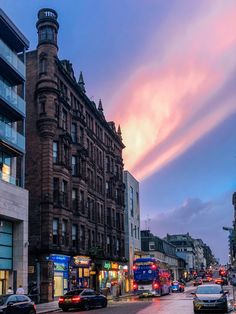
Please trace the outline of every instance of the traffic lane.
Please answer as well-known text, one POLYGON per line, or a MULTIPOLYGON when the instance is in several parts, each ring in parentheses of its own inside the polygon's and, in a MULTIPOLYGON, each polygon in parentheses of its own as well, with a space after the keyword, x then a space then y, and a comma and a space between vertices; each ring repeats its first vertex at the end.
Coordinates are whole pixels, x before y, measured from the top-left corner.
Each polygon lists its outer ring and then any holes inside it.
MULTIPOLYGON (((152 314, 156 313, 169 314, 189 314, 193 313, 192 299, 192 295, 187 292, 185 293, 173 293, 170 295, 160 297, 152 298, 143 298, 133 297, 122 299, 119 301, 113 301, 109 302, 108 307, 90 310, 89 313, 94 314, 96 313, 101 314, 106 314, 110 313, 115 314, 122 314, 120 313, 129 314, 137 314, 135 313, 144 314, 152 314)), ((85 313, 85 311, 71 310, 70 313, 85 313)))

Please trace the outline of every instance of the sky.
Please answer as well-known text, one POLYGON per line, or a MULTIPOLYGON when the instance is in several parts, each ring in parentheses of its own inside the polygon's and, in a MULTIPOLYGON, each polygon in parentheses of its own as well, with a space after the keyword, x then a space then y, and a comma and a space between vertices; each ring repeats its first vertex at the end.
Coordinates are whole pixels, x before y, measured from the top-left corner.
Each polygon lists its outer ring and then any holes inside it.
POLYGON ((96 103, 102 98, 105 117, 121 125, 123 140, 126 147, 123 155, 126 169, 132 173, 140 183, 140 196, 142 228, 148 228, 156 235, 163 237, 168 233, 172 234, 189 232, 194 238, 200 238, 212 248, 214 254, 224 264, 228 259, 228 233, 222 230, 223 225, 231 227, 234 214, 232 203, 232 194, 236 188, 236 0, 90 0, 0 0, 0 6, 20 29, 30 42, 30 50, 35 49, 37 42, 36 23, 38 10, 44 7, 54 8, 58 13, 59 28, 59 58, 68 59, 72 62, 76 75, 83 71, 87 96, 96 103))

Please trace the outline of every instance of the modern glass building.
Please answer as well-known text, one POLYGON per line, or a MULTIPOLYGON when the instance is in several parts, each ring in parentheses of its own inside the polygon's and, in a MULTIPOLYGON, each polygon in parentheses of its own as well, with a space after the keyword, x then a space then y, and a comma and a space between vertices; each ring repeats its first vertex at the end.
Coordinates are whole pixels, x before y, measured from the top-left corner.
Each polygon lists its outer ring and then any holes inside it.
POLYGON ((7 288, 10 286, 15 289, 21 284, 26 290, 27 286, 28 258, 28 193, 24 188, 24 166, 25 144, 25 99, 25 51, 30 43, 0 8, 0 295, 6 293, 7 288))

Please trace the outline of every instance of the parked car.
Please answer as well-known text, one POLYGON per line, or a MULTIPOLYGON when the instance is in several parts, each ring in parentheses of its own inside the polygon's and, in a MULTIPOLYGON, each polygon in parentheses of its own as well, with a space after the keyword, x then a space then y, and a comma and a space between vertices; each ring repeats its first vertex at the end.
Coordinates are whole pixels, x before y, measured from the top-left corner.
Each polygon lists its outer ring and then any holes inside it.
POLYGON ((32 300, 27 296, 25 295, 20 295, 11 294, 7 295, 0 295, 0 313, 5 314, 36 314, 36 306, 32 300))
POLYGON ((91 308, 102 307, 106 307, 107 305, 107 299, 103 294, 97 293, 94 290, 90 289, 78 289, 67 292, 64 296, 59 297, 59 308, 60 308, 64 311, 68 311, 69 309, 76 308, 85 310, 89 310, 91 308))
POLYGON ((184 292, 184 284, 178 281, 173 281, 172 284, 171 288, 172 292, 184 292))
POLYGON ((195 286, 202 285, 203 282, 201 277, 197 277, 193 282, 194 287, 195 286))
POLYGON ((218 311, 222 311, 223 313, 227 313, 228 311, 228 302, 227 297, 228 291, 223 291, 222 286, 213 284, 211 285, 206 285, 198 286, 195 293, 191 293, 194 295, 193 304, 194 313, 198 313, 204 311, 210 311, 215 314, 218 311))

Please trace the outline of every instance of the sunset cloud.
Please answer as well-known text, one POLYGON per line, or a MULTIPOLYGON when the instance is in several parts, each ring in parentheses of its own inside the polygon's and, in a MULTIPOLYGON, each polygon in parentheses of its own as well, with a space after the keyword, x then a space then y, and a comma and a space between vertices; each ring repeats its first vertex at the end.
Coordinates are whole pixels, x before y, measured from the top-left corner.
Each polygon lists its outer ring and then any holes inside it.
MULTIPOLYGON (((235 100, 236 94, 234 90, 227 91, 227 82, 232 78, 232 73, 236 66, 236 60, 235 56, 236 50, 236 5, 234 1, 216 1, 208 3, 208 6, 204 6, 204 11, 198 13, 191 24, 182 22, 181 26, 173 24, 171 30, 157 29, 168 35, 168 43, 164 44, 161 59, 153 57, 135 68, 129 78, 115 96, 111 115, 115 121, 121 124, 123 138, 126 148, 124 153, 125 167, 133 173, 139 180, 147 177, 187 150, 191 145, 217 126, 236 110, 235 100), (219 99, 215 97, 221 91, 219 99), (225 90, 221 89, 225 86, 225 90)), ((160 50, 159 43, 155 35, 149 49, 160 50)))

